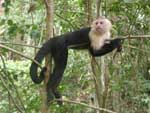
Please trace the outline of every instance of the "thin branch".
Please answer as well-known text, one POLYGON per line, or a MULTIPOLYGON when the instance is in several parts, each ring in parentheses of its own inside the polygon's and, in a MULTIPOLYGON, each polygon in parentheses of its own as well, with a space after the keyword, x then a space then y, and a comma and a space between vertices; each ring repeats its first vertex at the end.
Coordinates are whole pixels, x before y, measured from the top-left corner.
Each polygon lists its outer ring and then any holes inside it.
POLYGON ((100 15, 101 11, 99 10, 101 10, 100 6, 102 1, 100 0, 95 1, 97 2, 97 6, 96 4, 97 8, 97 14, 96 12, 97 15, 97 19, 100 15))
POLYGON ((33 48, 40 49, 40 47, 31 45, 24 44, 16 43, 8 42, 4 42, 0 41, 0 44, 10 44, 20 46, 32 47, 33 48))
POLYGON ((42 69, 42 67, 40 63, 39 63, 35 60, 27 56, 26 56, 19 52, 15 50, 4 45, 0 44, 0 48, 2 48, 6 49, 10 51, 23 57, 30 60, 35 63, 42 69))
MULTIPOLYGON (((117 38, 111 38, 112 39, 107 39, 107 41, 111 41, 115 39, 119 39, 123 40, 128 39, 139 39, 150 38, 150 35, 139 35, 135 36, 137 35, 133 35, 131 36, 120 36, 115 37, 117 38), (118 37, 120 38, 118 38, 117 37, 118 37)), ((75 47, 87 45, 89 43, 81 43, 83 44, 70 45, 69 48, 74 48, 75 47)), ((128 46, 128 47, 138 49, 138 48, 132 46, 128 46)), ((126 44, 125 46, 127 47, 126 44)), ((145 50, 145 52, 146 52, 146 51, 145 50)))
POLYGON ((3 80, 2 76, 0 76, 0 80, 2 81, 3 88, 4 86, 6 90, 7 90, 10 95, 10 97, 13 103, 19 112, 23 113, 23 112, 20 107, 16 104, 15 100, 12 96, 10 90, 9 92, 9 88, 8 88, 3 80))
POLYGON ((140 49, 134 46, 130 45, 124 45, 122 46, 126 47, 138 50, 149 54, 150 52, 148 51, 146 51, 142 49, 140 49))
MULTIPOLYGON (((116 38, 123 40, 128 39, 139 39, 150 38, 150 35, 131 35, 127 36, 117 36, 116 38)), ((108 39, 108 42, 110 40, 114 40, 113 37, 112 39, 108 39)))
POLYGON ((69 13, 71 13, 72 15, 72 13, 86 15, 84 16, 88 16, 89 15, 85 12, 76 11, 70 10, 63 10, 65 9, 61 10, 60 8, 60 12, 69 13))
POLYGON ((71 25, 73 29, 79 28, 78 27, 73 25, 74 24, 70 23, 72 22, 62 16, 56 13, 55 14, 55 15, 67 22, 71 25))
MULTIPOLYGON (((9 89, 5 83, 4 79, 3 79, 3 76, 0 76, 0 79, 2 81, 2 84, 4 88, 8 91, 9 94, 10 94, 10 97, 17 110, 20 112, 23 113, 23 111, 21 110, 21 108, 16 104, 15 100, 11 94, 11 92, 9 91, 9 89)), ((3 63, 4 63, 4 61, 1 55, 0 56, 3 63)), ((5 65, 5 64, 4 64, 5 65)))
POLYGON ((48 3, 47 0, 44 0, 44 2, 46 6, 47 10, 49 6, 48 7, 48 3))
POLYGON ((87 104, 75 101, 63 99, 55 99, 55 100, 50 103, 57 101, 60 101, 68 103, 76 104, 90 108, 101 111, 104 111, 110 113, 118 113, 104 108, 100 108, 93 106, 91 106, 87 104))
MULTIPOLYGON (((6 75, 7 75, 8 80, 12 83, 13 88, 14 87, 13 91, 15 89, 18 99, 20 102, 25 112, 27 110, 25 108, 22 100, 16 87, 11 77, 8 77, 8 72, 6 71, 7 69, 7 67, 6 67, 4 59, 2 55, 0 55, 2 61, 4 72, 2 72, 6 75)), ((2 75, 2 77, 3 77, 3 76, 2 75)), ((6 80, 6 79, 5 78, 5 80, 6 80)))

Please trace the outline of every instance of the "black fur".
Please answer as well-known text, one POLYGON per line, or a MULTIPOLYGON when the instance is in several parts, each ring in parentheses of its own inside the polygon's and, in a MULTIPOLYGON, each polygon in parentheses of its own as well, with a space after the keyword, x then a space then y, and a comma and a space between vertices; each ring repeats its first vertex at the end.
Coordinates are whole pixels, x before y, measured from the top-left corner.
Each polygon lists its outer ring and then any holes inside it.
MULTIPOLYGON (((41 63, 43 59, 47 54, 51 54, 52 57, 54 61, 54 68, 47 85, 48 99, 48 101, 51 101, 54 97, 55 96, 57 98, 61 98, 61 96, 58 91, 57 88, 61 80, 65 69, 67 64, 68 50, 68 48, 77 49, 86 49, 90 51, 91 55, 96 56, 101 56, 106 54, 110 52, 116 48, 118 48, 118 52, 120 50, 121 46, 121 44, 120 39, 115 39, 106 44, 99 50, 95 50, 90 47, 89 32, 91 28, 89 27, 90 28, 85 28, 69 33, 59 36, 53 38, 44 43, 42 47, 38 52, 34 59, 40 63, 41 63)), ((33 81, 34 82, 38 84, 42 82, 44 78, 44 73, 46 70, 46 68, 43 68, 40 74, 40 76, 38 76, 37 72, 38 66, 36 63, 32 62, 30 69, 30 75, 33 81)))
POLYGON ((117 51, 120 52, 121 50, 121 40, 116 38, 117 39, 115 39, 111 41, 109 42, 111 43, 107 43, 99 50, 94 50, 91 48, 89 49, 91 54, 96 57, 97 56, 101 56, 106 54, 112 51, 116 48, 117 48, 117 51))

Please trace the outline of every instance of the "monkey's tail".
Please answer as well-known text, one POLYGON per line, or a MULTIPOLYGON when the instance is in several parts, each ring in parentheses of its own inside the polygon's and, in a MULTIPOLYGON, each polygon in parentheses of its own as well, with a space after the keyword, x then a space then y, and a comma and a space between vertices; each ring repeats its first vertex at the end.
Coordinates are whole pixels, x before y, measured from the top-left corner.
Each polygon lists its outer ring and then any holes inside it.
MULTIPOLYGON (((44 73, 46 70, 46 68, 43 68, 39 76, 38 75, 38 65, 34 62, 33 61, 30 67, 30 74, 31 78, 34 83, 39 84, 44 80, 44 73)), ((50 44, 53 42, 50 40, 44 44, 40 50, 39 50, 34 59, 35 60, 41 64, 41 63, 45 56, 51 52, 51 49, 53 44, 50 44)))

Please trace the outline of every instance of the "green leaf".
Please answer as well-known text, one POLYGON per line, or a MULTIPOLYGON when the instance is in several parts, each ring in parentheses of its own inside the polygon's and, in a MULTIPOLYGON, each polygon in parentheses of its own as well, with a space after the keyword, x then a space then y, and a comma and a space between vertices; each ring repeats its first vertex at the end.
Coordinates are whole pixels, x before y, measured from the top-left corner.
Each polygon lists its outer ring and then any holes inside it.
POLYGON ((13 21, 12 20, 8 20, 7 23, 9 25, 13 25, 13 21))
POLYGON ((17 30, 18 28, 17 24, 13 24, 9 27, 8 32, 9 34, 15 36, 17 34, 17 30))

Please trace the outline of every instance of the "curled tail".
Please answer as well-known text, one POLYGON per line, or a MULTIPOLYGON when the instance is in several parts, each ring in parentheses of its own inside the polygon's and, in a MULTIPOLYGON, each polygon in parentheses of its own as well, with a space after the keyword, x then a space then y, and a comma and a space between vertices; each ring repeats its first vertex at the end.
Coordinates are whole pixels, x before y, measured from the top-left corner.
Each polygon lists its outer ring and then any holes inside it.
MULTIPOLYGON (((38 76, 38 65, 34 62, 33 61, 30 67, 30 74, 31 78, 34 83, 38 84, 42 82, 44 78, 44 74, 43 73, 45 72, 46 68, 43 68, 40 74, 40 76, 38 76)), ((45 56, 51 52, 52 44, 51 45, 51 40, 50 40, 46 42, 38 52, 35 57, 34 60, 35 60, 41 64, 41 63, 45 56)))

